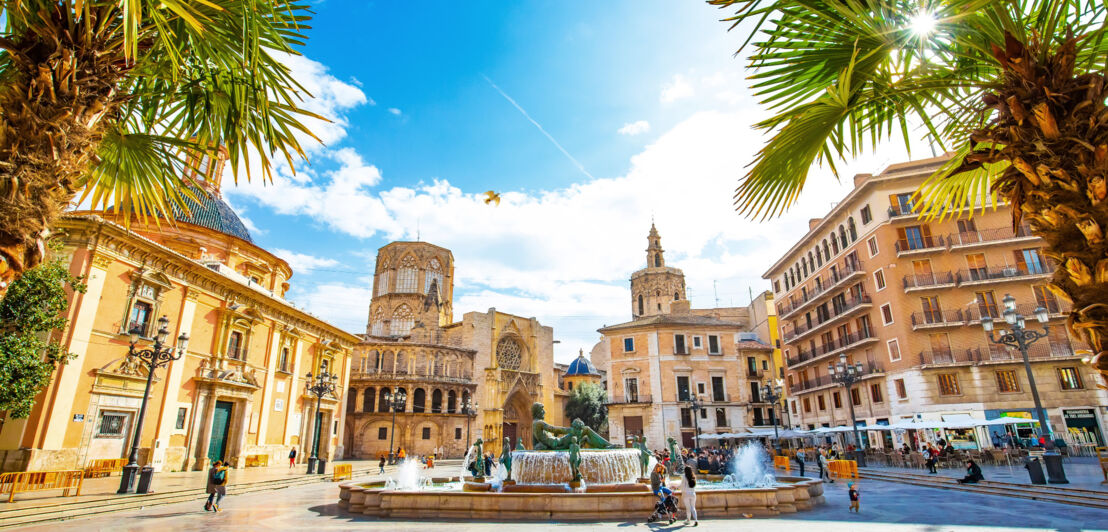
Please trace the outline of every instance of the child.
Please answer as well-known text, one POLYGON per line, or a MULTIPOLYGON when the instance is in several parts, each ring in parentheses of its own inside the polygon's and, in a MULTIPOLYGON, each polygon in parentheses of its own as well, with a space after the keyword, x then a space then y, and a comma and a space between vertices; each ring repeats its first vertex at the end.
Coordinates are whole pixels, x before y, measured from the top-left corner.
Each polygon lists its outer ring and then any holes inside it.
POLYGON ((849 509, 855 512, 860 512, 860 499, 859 490, 856 486, 854 482, 848 482, 848 490, 850 502, 850 507, 849 509))
POLYGON ((379 462, 379 474, 384 474, 385 472, 385 468, 386 460, 384 456, 382 455, 379 462))

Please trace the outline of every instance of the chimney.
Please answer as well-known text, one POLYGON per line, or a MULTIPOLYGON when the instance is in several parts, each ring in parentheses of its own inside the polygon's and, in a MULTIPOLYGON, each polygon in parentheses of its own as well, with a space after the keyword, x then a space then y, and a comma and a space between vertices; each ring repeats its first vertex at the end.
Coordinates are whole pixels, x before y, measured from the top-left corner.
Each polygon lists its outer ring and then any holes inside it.
POLYGON ((809 221, 809 229, 810 231, 815 229, 819 224, 822 220, 822 218, 811 218, 809 221))

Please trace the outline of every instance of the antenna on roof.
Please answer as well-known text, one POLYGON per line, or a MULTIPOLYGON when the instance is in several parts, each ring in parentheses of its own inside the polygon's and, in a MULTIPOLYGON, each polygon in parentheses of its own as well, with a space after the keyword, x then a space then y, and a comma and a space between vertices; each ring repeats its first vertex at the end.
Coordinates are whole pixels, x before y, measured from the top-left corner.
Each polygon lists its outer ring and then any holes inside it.
POLYGON ((717 286, 717 281, 713 279, 713 292, 715 303, 715 308, 719 308, 719 302, 717 286))
POLYGON ((419 242, 420 240, 420 220, 417 216, 417 230, 416 241, 419 242))

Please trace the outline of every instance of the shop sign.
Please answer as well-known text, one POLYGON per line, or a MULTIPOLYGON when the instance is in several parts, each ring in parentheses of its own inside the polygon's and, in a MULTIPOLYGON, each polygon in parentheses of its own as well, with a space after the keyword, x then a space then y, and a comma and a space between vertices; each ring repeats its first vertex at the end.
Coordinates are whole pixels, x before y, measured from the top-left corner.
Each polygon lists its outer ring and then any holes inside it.
POLYGON ((1063 412, 1065 419, 1072 419, 1076 420, 1081 419, 1094 419, 1095 417, 1093 410, 1089 409, 1078 409, 1076 410, 1064 410, 1063 412))

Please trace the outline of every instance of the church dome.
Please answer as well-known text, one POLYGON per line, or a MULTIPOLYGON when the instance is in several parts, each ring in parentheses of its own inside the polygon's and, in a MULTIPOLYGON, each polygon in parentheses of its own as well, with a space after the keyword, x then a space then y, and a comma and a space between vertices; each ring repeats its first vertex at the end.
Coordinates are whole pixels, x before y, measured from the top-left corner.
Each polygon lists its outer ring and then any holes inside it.
POLYGON ((203 227, 239 238, 248 242, 254 243, 247 228, 231 207, 216 194, 195 190, 194 192, 195 200, 186 196, 184 201, 188 208, 188 213, 174 204, 172 208, 174 217, 177 221, 203 227))
POLYGON ((566 371, 565 376, 594 375, 599 375, 599 373, 590 361, 581 352, 578 358, 570 363, 566 371))

